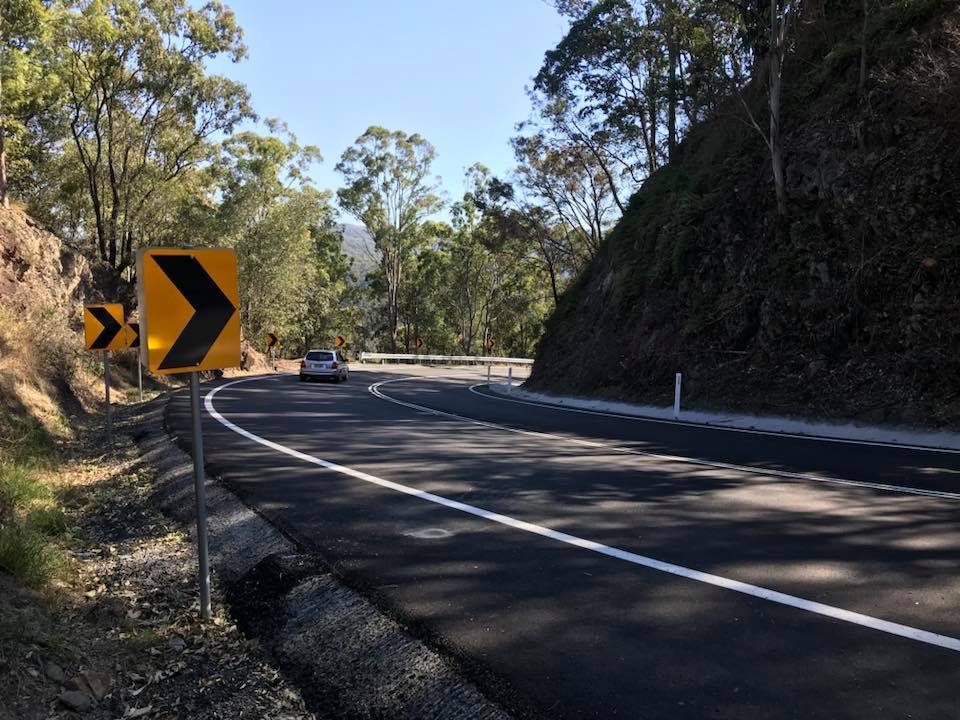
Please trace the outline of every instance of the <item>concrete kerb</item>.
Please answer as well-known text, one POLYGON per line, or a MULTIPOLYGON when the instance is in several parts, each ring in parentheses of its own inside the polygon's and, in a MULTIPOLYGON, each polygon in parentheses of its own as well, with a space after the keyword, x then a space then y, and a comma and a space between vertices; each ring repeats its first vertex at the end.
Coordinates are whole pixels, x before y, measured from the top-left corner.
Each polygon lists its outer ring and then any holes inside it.
MULTIPOLYGON (((258 637, 324 718, 395 718, 399 720, 418 720, 424 717, 451 719, 508 720, 513 716, 489 699, 445 657, 412 635, 361 594, 343 585, 327 570, 315 564, 291 587, 284 587, 270 626, 270 637, 258 637)), ((305 557, 299 547, 214 478, 207 477, 210 559, 214 587, 242 584, 245 578, 258 573, 261 567, 305 557)), ((144 461, 156 470, 155 498, 162 510, 194 535, 192 459, 168 432, 164 421, 169 395, 144 405, 131 430, 144 461)))
POLYGON ((797 418, 683 410, 678 421, 673 418, 674 408, 643 405, 533 392, 516 385, 510 390, 506 383, 492 383, 489 387, 490 392, 506 400, 536 403, 565 409, 636 418, 676 424, 790 436, 799 436, 838 441, 895 445, 960 452, 960 433, 924 430, 915 428, 866 426, 850 423, 834 423, 797 418))

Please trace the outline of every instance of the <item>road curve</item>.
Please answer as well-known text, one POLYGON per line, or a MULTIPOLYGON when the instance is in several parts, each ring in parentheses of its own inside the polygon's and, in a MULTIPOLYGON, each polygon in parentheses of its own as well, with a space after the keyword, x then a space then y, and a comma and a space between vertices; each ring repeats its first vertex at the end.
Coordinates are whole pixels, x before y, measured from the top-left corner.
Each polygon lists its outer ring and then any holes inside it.
MULTIPOLYGON (((346 385, 304 385, 284 375, 225 385, 208 396, 205 428, 207 461, 240 495, 400 616, 472 667, 489 671, 521 698, 550 718, 959 717, 960 703, 955 687, 960 665, 960 621, 954 608, 958 594, 960 455, 753 435, 577 414, 483 397, 475 376, 426 372, 402 381, 396 374, 362 371, 346 385)), ((175 430, 189 422, 186 400, 174 399, 167 420, 175 430)))

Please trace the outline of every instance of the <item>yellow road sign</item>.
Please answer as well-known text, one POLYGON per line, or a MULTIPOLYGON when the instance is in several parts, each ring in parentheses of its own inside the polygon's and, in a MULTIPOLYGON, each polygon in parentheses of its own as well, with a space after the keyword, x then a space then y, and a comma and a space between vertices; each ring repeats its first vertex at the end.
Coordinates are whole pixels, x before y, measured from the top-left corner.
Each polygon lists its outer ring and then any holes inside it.
POLYGON ((271 348, 276 347, 279 343, 279 338, 276 334, 272 333, 267 333, 265 339, 265 343, 267 348, 271 348))
POLYGON ((415 345, 418 350, 424 346, 424 342, 422 339, 418 338, 417 337, 415 345))
POLYGON ((337 335, 339 336, 336 336, 335 344, 336 348, 340 348, 345 346, 346 342, 345 338, 343 336, 337 335))
POLYGON ((144 364, 155 373, 168 374, 234 367, 240 365, 240 325, 236 254, 232 249, 154 249, 141 249, 137 255, 137 272, 141 335, 141 356, 144 364))
POLYGON ((493 350, 496 346, 496 341, 492 338, 488 340, 487 345, 488 350, 493 350))
POLYGON ((84 323, 85 347, 90 350, 119 350, 127 347, 127 337, 125 329, 123 305, 119 304, 96 304, 84 306, 84 323))
POLYGON ((140 349, 140 328, 139 323, 129 323, 126 325, 127 341, 125 347, 133 349, 140 349))

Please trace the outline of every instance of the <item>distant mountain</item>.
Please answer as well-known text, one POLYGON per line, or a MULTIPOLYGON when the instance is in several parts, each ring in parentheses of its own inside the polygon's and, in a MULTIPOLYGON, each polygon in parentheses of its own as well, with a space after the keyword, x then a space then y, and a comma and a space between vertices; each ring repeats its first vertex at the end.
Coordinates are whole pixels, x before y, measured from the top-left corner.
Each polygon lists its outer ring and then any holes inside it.
POLYGON ((342 236, 342 251, 353 260, 353 271, 359 281, 363 283, 365 276, 377 266, 377 260, 376 251, 372 237, 364 226, 352 224, 341 224, 337 227, 342 236))

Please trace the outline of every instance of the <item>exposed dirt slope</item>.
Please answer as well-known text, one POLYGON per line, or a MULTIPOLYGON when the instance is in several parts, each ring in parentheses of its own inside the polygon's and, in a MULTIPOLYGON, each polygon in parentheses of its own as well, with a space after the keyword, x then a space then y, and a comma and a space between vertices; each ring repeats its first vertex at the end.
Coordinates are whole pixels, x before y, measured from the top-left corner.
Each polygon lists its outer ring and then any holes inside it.
MULTIPOLYGON (((541 343, 530 386, 541 390, 660 402, 672 400, 674 371, 683 371, 686 405, 885 421, 949 424, 960 419, 960 11, 955 1, 904 0, 876 13, 869 23, 870 77, 865 97, 858 97, 860 3, 827 2, 825 16, 805 18, 785 71, 784 126, 789 218, 777 223, 768 157, 759 135, 747 125, 740 101, 730 101, 727 112, 691 131, 677 161, 648 179, 584 276, 564 295, 541 343), (592 348, 588 362, 574 361, 584 347, 592 348)), ((764 118, 761 89, 746 91, 760 118, 764 118)))

